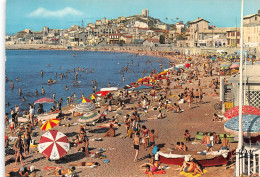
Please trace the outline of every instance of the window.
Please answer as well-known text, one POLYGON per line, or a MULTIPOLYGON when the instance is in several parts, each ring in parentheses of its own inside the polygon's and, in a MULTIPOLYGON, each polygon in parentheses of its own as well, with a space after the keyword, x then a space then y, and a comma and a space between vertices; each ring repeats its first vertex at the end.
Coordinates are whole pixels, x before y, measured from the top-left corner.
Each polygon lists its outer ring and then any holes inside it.
POLYGON ((240 44, 240 39, 237 39, 237 44, 240 44))

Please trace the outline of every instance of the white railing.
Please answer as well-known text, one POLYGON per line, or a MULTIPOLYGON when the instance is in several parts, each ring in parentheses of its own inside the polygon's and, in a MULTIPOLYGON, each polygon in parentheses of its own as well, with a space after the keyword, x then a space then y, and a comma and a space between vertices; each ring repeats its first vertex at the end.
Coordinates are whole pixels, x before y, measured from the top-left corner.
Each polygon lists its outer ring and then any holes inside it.
POLYGON ((257 145, 253 147, 243 147, 243 149, 237 150, 236 153, 236 177, 238 177, 244 175, 248 176, 252 175, 259 176, 260 174, 260 146, 258 145, 257 145))

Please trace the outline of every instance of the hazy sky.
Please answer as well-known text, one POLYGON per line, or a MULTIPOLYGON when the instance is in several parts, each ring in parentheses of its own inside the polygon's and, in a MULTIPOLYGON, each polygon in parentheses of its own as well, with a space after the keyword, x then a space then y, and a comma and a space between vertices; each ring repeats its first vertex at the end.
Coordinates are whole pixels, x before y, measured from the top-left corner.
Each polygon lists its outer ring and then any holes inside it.
MULTIPOLYGON (((88 23, 93 22, 97 19, 101 19, 105 17, 109 19, 118 17, 119 16, 130 16, 136 14, 141 14, 141 9, 149 9, 149 16, 156 18, 158 18, 167 23, 172 23, 176 22, 176 17, 185 22, 194 20, 201 17, 211 22, 211 25, 214 25, 218 27, 236 27, 236 22, 238 27, 240 24, 240 16, 241 0, 7 0, 6 17, 6 33, 14 33, 26 29, 30 29, 36 31, 41 31, 43 26, 47 26, 53 29, 66 29, 74 24, 81 25, 83 19, 84 23, 84 27, 88 23), (168 20, 164 20, 167 16, 168 20)), ((260 0, 245 0, 244 15, 257 13, 258 9, 260 9, 260 0)))

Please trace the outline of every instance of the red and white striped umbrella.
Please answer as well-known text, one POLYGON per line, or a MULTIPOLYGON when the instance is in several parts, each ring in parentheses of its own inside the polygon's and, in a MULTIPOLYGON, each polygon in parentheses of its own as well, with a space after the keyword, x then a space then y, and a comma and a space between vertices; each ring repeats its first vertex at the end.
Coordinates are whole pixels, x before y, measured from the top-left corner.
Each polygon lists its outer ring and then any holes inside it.
POLYGON ((70 148, 70 144, 69 143, 66 135, 57 130, 50 130, 41 136, 41 138, 38 147, 39 152, 44 156, 50 159, 51 160, 58 160, 63 157, 67 154, 70 148))

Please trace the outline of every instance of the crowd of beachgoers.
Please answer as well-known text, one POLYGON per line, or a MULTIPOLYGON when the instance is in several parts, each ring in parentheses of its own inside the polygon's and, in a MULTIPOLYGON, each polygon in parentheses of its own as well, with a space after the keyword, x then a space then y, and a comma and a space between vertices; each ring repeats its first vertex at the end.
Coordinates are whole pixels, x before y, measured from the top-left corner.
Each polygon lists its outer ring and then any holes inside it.
MULTIPOLYGON (((236 147, 236 143, 231 143, 225 137, 221 140, 218 133, 223 133, 223 117, 219 116, 220 112, 213 109, 213 103, 218 102, 220 78, 221 72, 219 65, 226 60, 217 56, 214 60, 207 55, 192 55, 176 54, 171 52, 143 51, 130 51, 139 55, 150 55, 159 59, 149 60, 145 63, 158 62, 163 69, 166 65, 160 58, 169 58, 169 68, 161 72, 154 70, 150 73, 143 71, 143 79, 136 78, 136 82, 127 85, 123 88, 111 89, 109 81, 105 92, 96 90, 95 80, 92 81, 93 93, 89 98, 83 94, 77 100, 75 95, 70 97, 65 101, 55 97, 55 92, 52 99, 56 101, 50 111, 44 111, 44 104, 28 104, 28 109, 23 111, 16 105, 6 115, 5 120, 6 124, 5 137, 5 154, 6 176, 118 176, 158 176, 166 174, 170 176, 179 176, 189 174, 211 176, 222 173, 224 168, 208 170, 200 165, 195 157, 201 158, 196 151, 201 151, 201 157, 207 153, 212 156, 212 152, 222 150, 230 150, 236 147), (52 160, 43 156, 37 149, 41 137, 46 131, 42 130, 43 125, 52 118, 59 119, 58 124, 51 129, 58 130, 66 135, 70 144, 70 151, 61 160, 52 160), (184 161, 182 166, 173 166, 161 163, 158 152, 193 156, 184 161), (77 111, 76 106, 88 101, 96 107, 91 113, 99 116, 91 122, 82 120, 87 112, 77 111), (201 140, 194 139, 197 131, 205 132, 201 140)), ((72 86, 77 85, 77 77, 80 72, 95 72, 79 67, 66 71, 74 73, 75 81, 72 86)), ((6 87, 15 88, 12 78, 6 77, 6 87)), ((49 79, 47 84, 55 84, 58 77, 56 72, 53 80, 49 79)), ((126 65, 121 72, 123 81, 128 71, 126 65)), ((49 91, 42 88, 41 93, 35 90, 35 94, 44 94, 49 91)), ((60 79, 67 77, 66 73, 60 73, 60 79)), ((18 95, 25 99, 20 88, 18 95)), ((44 78, 44 70, 38 73, 44 78)), ((230 176, 231 172, 227 170, 226 174, 230 176)), ((230 76, 222 76, 227 78, 230 76)))

